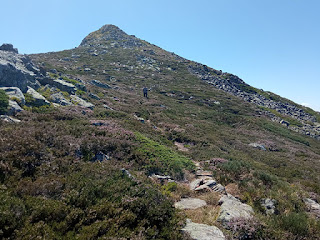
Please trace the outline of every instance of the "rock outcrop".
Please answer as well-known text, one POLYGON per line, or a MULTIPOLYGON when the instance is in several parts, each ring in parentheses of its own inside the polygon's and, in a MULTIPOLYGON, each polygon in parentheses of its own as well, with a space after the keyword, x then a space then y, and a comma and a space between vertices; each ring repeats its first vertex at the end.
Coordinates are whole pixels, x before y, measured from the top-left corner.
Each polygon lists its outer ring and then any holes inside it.
MULTIPOLYGON (((24 94, 27 90, 27 86, 31 86, 33 88, 37 89, 40 85, 38 80, 44 77, 27 56, 19 54, 15 51, 1 50, 0 48, 0 87, 16 87, 20 89, 24 94)), ((4 48, 7 49, 7 47, 4 48)))
POLYGON ((256 89, 245 83, 243 80, 236 76, 231 74, 212 69, 204 65, 197 63, 188 66, 189 72, 195 75, 199 78, 214 86, 219 89, 238 97, 246 101, 262 107, 266 109, 266 111, 261 111, 261 113, 269 117, 274 121, 282 124, 292 130, 315 138, 320 140, 320 128, 317 126, 309 123, 316 123, 317 121, 316 117, 308 113, 296 105, 288 101, 283 101, 267 92, 256 89), (302 126, 291 126, 289 122, 285 121, 280 117, 269 111, 267 109, 274 110, 280 114, 290 117, 295 120, 301 122, 302 126))
POLYGON ((44 97, 39 93, 32 88, 30 87, 28 87, 27 94, 30 94, 34 101, 33 101, 32 105, 37 106, 51 105, 50 104, 50 102, 44 97))
POLYGON ((21 104, 24 105, 25 103, 25 99, 24 95, 21 90, 17 87, 0 87, 1 90, 4 90, 9 97, 11 99, 17 101, 21 104))

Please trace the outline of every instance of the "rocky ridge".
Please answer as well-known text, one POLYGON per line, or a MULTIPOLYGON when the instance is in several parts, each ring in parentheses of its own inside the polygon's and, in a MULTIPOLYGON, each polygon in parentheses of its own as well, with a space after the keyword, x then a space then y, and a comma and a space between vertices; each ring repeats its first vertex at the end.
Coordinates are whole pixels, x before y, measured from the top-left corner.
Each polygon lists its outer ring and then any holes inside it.
POLYGON ((269 93, 259 89, 258 91, 247 84, 237 76, 212 69, 200 64, 195 64, 188 67, 189 72, 195 75, 199 78, 215 87, 240 98, 246 101, 264 108, 261 113, 271 118, 272 120, 281 124, 296 132, 307 135, 320 140, 320 125, 315 117, 305 111, 292 103, 275 100, 273 100, 269 93), (286 121, 280 116, 268 111, 268 109, 274 110, 279 114, 287 116, 300 122, 301 126, 292 125, 287 121, 286 121))

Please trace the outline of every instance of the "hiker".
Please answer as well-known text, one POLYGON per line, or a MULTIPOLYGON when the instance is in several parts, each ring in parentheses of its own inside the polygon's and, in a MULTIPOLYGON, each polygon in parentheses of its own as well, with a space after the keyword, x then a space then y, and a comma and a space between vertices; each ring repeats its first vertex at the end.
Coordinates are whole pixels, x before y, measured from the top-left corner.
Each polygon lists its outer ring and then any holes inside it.
POLYGON ((145 98, 148 98, 148 95, 147 97, 148 93, 148 90, 145 86, 143 89, 143 94, 145 98))

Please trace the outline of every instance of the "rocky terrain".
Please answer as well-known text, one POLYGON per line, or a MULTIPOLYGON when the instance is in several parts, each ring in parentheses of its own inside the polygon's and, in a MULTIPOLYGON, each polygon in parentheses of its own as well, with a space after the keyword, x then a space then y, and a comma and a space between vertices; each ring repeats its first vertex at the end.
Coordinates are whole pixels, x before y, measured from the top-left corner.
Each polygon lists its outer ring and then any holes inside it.
POLYGON ((4 44, 0 48, 0 194, 0 237, 4 239, 29 239, 34 238, 59 239, 282 239, 319 239, 320 225, 319 218, 320 184, 320 138, 319 113, 294 103, 275 94, 251 87, 238 77, 183 58, 124 32, 116 26, 105 25, 82 40, 78 47, 64 51, 30 55, 21 55, 11 44, 4 44), (143 97, 142 90, 145 86, 149 89, 148 98, 143 97))

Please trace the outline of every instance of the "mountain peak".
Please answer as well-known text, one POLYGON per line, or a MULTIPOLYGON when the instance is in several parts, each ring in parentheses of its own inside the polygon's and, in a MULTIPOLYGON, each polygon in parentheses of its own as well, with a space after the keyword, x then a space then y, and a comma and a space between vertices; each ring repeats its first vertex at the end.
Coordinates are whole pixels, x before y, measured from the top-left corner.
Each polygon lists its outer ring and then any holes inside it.
POLYGON ((129 35, 127 34, 117 26, 111 24, 107 24, 103 26, 98 30, 91 33, 83 39, 80 45, 80 47, 88 47, 92 46, 96 47, 101 46, 108 46, 112 44, 112 46, 117 46, 129 48, 138 47, 143 45, 142 41, 134 36, 129 35))

